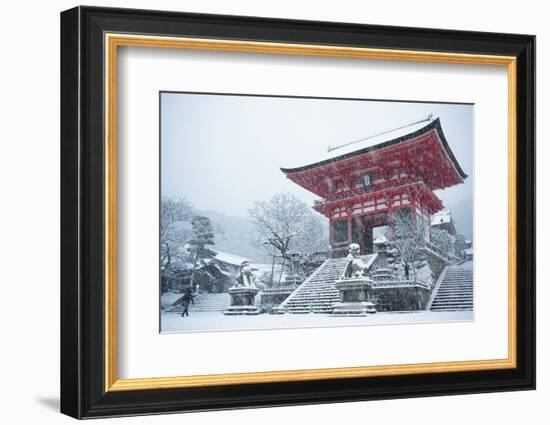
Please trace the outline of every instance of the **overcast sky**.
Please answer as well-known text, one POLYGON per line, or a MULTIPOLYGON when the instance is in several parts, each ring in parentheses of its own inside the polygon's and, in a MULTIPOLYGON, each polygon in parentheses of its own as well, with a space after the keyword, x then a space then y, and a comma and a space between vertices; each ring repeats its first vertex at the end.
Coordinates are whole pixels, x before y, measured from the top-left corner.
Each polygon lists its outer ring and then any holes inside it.
MULTIPOLYGON (((290 192, 312 205, 315 196, 286 178, 279 167, 293 167, 312 163, 327 157, 327 147, 338 145, 419 120, 431 113, 440 118, 442 127, 450 146, 463 169, 469 176, 465 183, 437 193, 444 203, 471 202, 473 187, 473 105, 353 100, 311 99, 176 93, 162 93, 161 98, 161 196, 186 198, 198 209, 215 211, 236 216, 246 216, 254 201, 263 201, 282 191, 290 192)), ((396 137, 389 133, 387 139, 396 137)), ((365 146, 358 143, 357 148, 365 146)))

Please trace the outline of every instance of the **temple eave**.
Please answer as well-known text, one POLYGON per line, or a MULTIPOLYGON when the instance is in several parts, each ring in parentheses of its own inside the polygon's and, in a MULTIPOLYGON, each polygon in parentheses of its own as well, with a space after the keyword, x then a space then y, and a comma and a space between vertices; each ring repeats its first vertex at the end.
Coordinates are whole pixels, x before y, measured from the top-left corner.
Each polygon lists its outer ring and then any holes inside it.
POLYGON ((341 172, 348 168, 355 168, 359 165, 366 166, 379 166, 383 163, 399 160, 404 155, 415 157, 422 154, 428 145, 435 153, 438 160, 443 162, 456 173, 458 178, 463 180, 467 178, 467 174, 463 171, 447 141, 438 118, 423 128, 414 132, 392 140, 374 145, 321 161, 293 168, 280 168, 283 173, 288 176, 295 176, 320 172, 324 174, 333 174, 341 172))

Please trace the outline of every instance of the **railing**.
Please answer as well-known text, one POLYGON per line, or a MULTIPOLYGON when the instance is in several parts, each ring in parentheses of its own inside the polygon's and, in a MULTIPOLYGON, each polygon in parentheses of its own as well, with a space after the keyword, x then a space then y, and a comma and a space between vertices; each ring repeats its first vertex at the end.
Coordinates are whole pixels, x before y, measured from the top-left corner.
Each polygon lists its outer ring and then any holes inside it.
POLYGON ((338 192, 333 192, 329 198, 320 200, 314 200, 314 205, 319 206, 327 204, 335 201, 342 200, 352 197, 363 195, 368 195, 402 186, 420 183, 424 182, 416 178, 409 177, 386 181, 382 183, 373 184, 367 188, 352 188, 338 192))
POLYGON ((275 295, 282 294, 290 294, 300 286, 299 284, 297 285, 280 285, 275 287, 262 289, 264 290, 261 291, 265 294, 275 295))
POLYGON ((411 280, 391 280, 387 281, 383 281, 373 282, 372 288, 397 288, 414 287, 418 287, 429 290, 431 289, 429 285, 423 282, 411 280))
POLYGON ((430 310, 434 300, 441 285, 441 284, 445 277, 449 266, 445 266, 445 267, 440 274, 433 289, 429 300, 426 306, 425 310, 430 310))

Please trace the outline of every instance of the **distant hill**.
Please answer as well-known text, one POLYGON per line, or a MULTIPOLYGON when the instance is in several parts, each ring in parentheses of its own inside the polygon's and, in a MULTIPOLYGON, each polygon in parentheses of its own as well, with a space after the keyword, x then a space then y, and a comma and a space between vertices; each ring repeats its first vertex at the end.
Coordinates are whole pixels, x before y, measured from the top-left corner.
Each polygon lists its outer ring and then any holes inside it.
MULTIPOLYGON (((197 213, 209 217, 215 230, 215 243, 214 249, 244 257, 255 263, 271 263, 271 257, 266 254, 262 249, 254 244, 255 228, 253 222, 248 218, 228 215, 214 211, 206 210, 197 210, 197 213)), ((472 203, 471 199, 463 199, 456 201, 446 201, 445 206, 451 211, 457 232, 469 239, 473 239, 473 212, 471 208, 472 203)), ((328 234, 328 226, 323 221, 323 228, 328 234)))
POLYGON ((468 239, 473 240, 473 220, 472 199, 463 199, 455 201, 447 201, 445 204, 446 208, 450 210, 455 224, 455 227, 458 233, 464 235, 468 239))
POLYGON ((253 241, 255 233, 255 229, 254 225, 250 219, 246 217, 240 217, 228 215, 214 211, 206 210, 197 210, 198 213, 207 217, 211 220, 215 233, 215 243, 214 249, 234 254, 248 259, 252 262, 261 263, 271 263, 271 258, 259 247, 254 245, 253 241))

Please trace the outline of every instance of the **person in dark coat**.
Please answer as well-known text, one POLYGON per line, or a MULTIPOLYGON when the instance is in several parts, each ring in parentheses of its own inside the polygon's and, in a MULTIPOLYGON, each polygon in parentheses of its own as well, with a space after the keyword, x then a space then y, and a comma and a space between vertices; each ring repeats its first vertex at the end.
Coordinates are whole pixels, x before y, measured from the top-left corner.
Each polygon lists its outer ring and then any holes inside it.
POLYGON ((189 316, 188 309, 191 302, 194 306, 194 296, 190 288, 187 288, 184 293, 182 297, 181 301, 183 308, 183 310, 180 317, 189 316))

